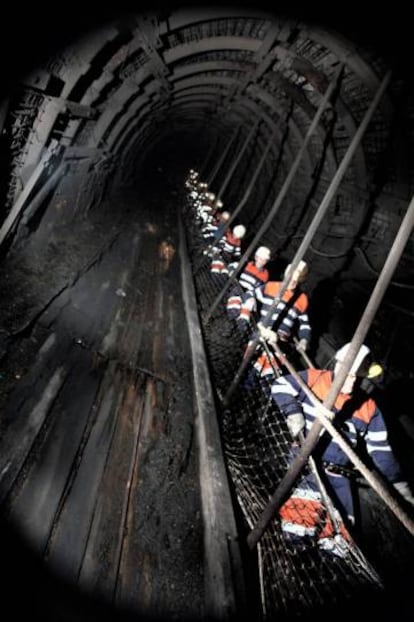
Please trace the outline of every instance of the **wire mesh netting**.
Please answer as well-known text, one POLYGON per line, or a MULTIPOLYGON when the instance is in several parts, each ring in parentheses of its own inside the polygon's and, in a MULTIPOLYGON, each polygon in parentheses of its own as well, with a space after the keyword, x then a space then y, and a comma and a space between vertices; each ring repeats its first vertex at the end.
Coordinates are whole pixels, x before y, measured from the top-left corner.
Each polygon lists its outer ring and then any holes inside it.
MULTIPOLYGON (((275 490, 287 471, 292 457, 292 440, 286 424, 271 396, 271 380, 254 374, 253 364, 248 365, 237 388, 228 403, 225 396, 238 371, 251 335, 238 329, 238 324, 226 313, 226 302, 230 293, 244 293, 237 279, 231 284, 228 274, 214 274, 211 270, 213 245, 206 240, 202 210, 203 198, 194 192, 185 196, 183 215, 190 257, 192 264, 206 350, 213 387, 216 393, 225 459, 234 493, 244 518, 245 535, 255 526, 275 490), (217 304, 224 287, 226 292, 217 304)), ((328 550, 322 547, 320 536, 329 521, 329 506, 320 513, 315 532, 308 536, 308 504, 299 499, 289 508, 298 514, 297 522, 303 524, 303 534, 291 534, 282 529, 279 514, 275 515, 258 544, 258 571, 261 604, 264 620, 279 615, 298 617, 350 602, 361 592, 367 597, 371 592, 379 593, 382 587, 380 578, 353 540, 343 520, 335 510, 342 534, 341 547, 328 550)), ((310 464, 298 480, 302 491, 308 489, 310 497, 313 492, 306 482, 310 464)), ((287 373, 283 366, 275 370, 276 374, 287 373)))

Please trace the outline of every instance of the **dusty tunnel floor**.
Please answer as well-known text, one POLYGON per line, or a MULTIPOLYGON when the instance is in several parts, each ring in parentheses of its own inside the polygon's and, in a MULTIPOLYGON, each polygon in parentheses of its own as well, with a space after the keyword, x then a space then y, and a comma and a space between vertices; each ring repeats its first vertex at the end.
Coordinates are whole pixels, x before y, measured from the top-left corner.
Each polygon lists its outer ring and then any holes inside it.
POLYGON ((3 261, 0 277, 0 304, 1 507, 3 562, 11 589, 27 594, 24 602, 13 600, 15 611, 26 604, 43 619, 93 619, 98 610, 101 620, 115 611, 140 612, 170 619, 199 618, 203 613, 203 541, 195 434, 190 351, 181 290, 177 212, 160 199, 131 195, 102 205, 85 220, 65 221, 61 218, 46 218, 35 232, 28 232, 3 261))

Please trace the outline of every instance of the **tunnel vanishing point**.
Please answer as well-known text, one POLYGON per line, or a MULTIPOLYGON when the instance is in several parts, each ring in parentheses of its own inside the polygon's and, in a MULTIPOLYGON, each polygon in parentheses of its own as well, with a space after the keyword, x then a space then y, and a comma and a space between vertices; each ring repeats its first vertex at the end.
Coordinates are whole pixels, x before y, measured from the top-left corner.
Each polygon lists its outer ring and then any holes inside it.
POLYGON ((316 366, 326 366, 337 348, 354 338, 367 342, 385 372, 374 390, 407 482, 414 484, 414 417, 411 406, 414 348, 413 258, 414 93, 405 13, 359 17, 357 2, 345 10, 283 2, 270 5, 242 2, 219 5, 112 6, 91 12, 82 7, 54 7, 54 21, 47 22, 44 8, 28 8, 25 18, 3 23, 0 106, 0 509, 4 602, 17 615, 24 612, 43 620, 296 620, 310 615, 328 620, 340 610, 355 616, 361 602, 371 602, 376 617, 410 619, 413 550, 411 509, 388 502, 358 474, 359 522, 352 534, 352 552, 341 557, 283 539, 275 513, 257 547, 248 547, 248 538, 287 471, 287 437, 264 393, 246 393, 241 367, 246 344, 234 331, 225 312, 225 283, 212 279, 186 182, 192 168, 232 215, 232 223, 246 226, 240 269, 260 244, 271 248, 270 278, 279 278, 287 264, 305 259, 310 268, 306 286, 312 335, 309 353, 316 366))

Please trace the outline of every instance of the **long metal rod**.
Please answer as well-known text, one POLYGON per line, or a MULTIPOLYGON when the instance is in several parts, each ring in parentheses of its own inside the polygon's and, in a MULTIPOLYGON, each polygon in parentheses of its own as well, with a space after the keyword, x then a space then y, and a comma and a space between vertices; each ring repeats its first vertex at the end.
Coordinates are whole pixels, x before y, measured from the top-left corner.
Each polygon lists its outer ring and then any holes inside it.
MULTIPOLYGON (((323 503, 329 515, 336 534, 340 534, 340 522, 333 503, 329 495, 323 482, 314 459, 311 454, 308 459, 308 464, 316 484, 319 489, 323 503)), ((284 364, 296 379, 304 384, 294 367, 288 362, 287 357, 279 358, 284 353, 273 345, 272 349, 275 354, 282 364, 284 364)), ((280 369, 276 367, 270 348, 264 337, 261 341, 265 352, 273 370, 275 377, 281 376, 280 369)), ((301 445, 304 443, 305 437, 303 432, 298 433, 298 439, 301 445)), ((309 367, 315 367, 309 357, 306 357, 306 361, 309 367)), ((269 397, 269 401, 272 401, 271 391, 269 397)), ((316 404, 319 404, 319 400, 317 400, 316 404)), ((297 344, 299 342, 295 340, 297 344)), ((314 395, 310 392, 312 396, 314 395)))
MULTIPOLYGON (((321 221, 325 215, 357 148, 390 80, 391 72, 387 72, 381 84, 351 142, 344 156, 306 233, 292 261, 291 275, 293 274, 301 261, 317 230, 321 221)), ((247 366, 255 350, 257 343, 257 339, 254 339, 247 348, 241 365, 224 399, 224 403, 228 404, 229 400, 236 389, 247 366)), ((287 288, 290 278, 289 276, 284 279, 281 287, 277 295, 269 308, 266 316, 263 321, 263 325, 270 325, 273 313, 283 296, 287 288)))
POLYGON ((345 439, 340 434, 331 422, 335 415, 329 410, 325 404, 320 402, 303 380, 293 366, 287 359, 276 343, 274 350, 279 359, 283 359, 283 363, 298 383, 300 387, 310 400, 315 408, 315 414, 317 418, 317 423, 321 423, 321 433, 323 432, 322 428, 326 429, 348 457, 349 459, 365 478, 368 482, 407 528, 412 533, 414 533, 414 523, 410 517, 409 518, 396 500, 391 496, 387 487, 379 476, 369 470, 345 439))
MULTIPOLYGON (((393 505, 395 513, 399 517, 403 516, 410 532, 414 524, 401 507, 389 493, 388 489, 378 484, 378 480, 362 461, 345 439, 344 439, 331 422, 334 418, 334 413, 327 410, 308 386, 302 379, 295 367, 290 363, 278 345, 274 345, 273 349, 276 355, 294 378, 302 390, 316 409, 316 416, 324 428, 321 432, 328 431, 337 444, 339 445, 352 464, 356 467, 387 505, 393 505)), ((321 479, 315 462, 311 454, 308 459, 308 463, 316 479, 326 507, 330 515, 336 530, 339 525, 336 515, 333 509, 334 505, 321 479)), ((309 367, 315 368, 314 364, 308 356, 304 357, 309 367)), ((302 446, 305 441, 305 437, 302 432, 299 439, 302 446)), ((268 347, 266 343, 268 356, 268 347)))
MULTIPOLYGON (((351 142, 330 184, 316 213, 310 224, 296 253, 292 261, 292 273, 296 269, 306 252, 337 191, 342 180, 369 124, 375 111, 378 106, 389 83, 391 78, 391 71, 388 71, 384 77, 351 142)), ((278 296, 282 297, 284 292, 280 291, 278 296)), ((277 307, 278 300, 274 306, 277 307)))
MULTIPOLYGON (((305 363, 309 367, 315 367, 314 363, 313 362, 307 354, 306 351, 299 349, 298 352, 300 356, 301 356, 305 363)), ((293 339, 295 346, 299 346, 299 341, 295 336, 293 339)))
POLYGON ((208 258, 209 261, 210 253, 233 223, 246 202, 262 169, 269 151, 273 143, 277 129, 282 118, 280 117, 274 131, 270 137, 249 184, 241 200, 238 204, 228 221, 226 221, 222 229, 221 236, 208 245, 206 252, 202 257, 200 262, 194 270, 193 274, 196 275, 197 273, 205 263, 208 258))
POLYGON ((240 150, 236 150, 237 152, 235 157, 221 186, 217 193, 218 198, 222 198, 223 194, 229 183, 246 150, 252 138, 256 132, 257 128, 259 124, 260 120, 257 120, 253 125, 247 135, 244 141, 240 150))
POLYGON ((212 171, 210 175, 208 176, 207 181, 208 186, 210 186, 214 180, 219 170, 223 164, 226 157, 233 143, 234 142, 239 131, 239 127, 236 127, 234 131, 232 136, 224 149, 222 154, 217 161, 215 166, 212 171))
MULTIPOLYGON (((317 409, 318 420, 315 420, 298 455, 294 460, 289 470, 280 483, 254 529, 249 533, 248 542, 250 549, 254 547, 260 539, 273 516, 278 510, 300 474, 320 436, 323 426, 329 431, 332 436, 338 434, 326 416, 326 412, 331 410, 348 374, 352 364, 364 340, 385 292, 390 282, 401 255, 414 227, 414 196, 407 211, 383 268, 353 337, 347 354, 333 382, 330 390, 325 400, 317 409)), ((379 477, 375 474, 368 471, 351 448, 343 446, 343 438, 339 435, 335 439, 348 456, 352 457, 352 461, 400 520, 410 533, 414 534, 414 522, 402 512, 401 508, 389 494, 388 490, 379 477)))
POLYGON ((210 159, 214 152, 217 145, 217 140, 215 140, 211 145, 207 152, 207 153, 202 165, 201 165, 199 173, 199 177, 200 181, 202 181, 207 170, 208 170, 208 166, 210 159))
MULTIPOLYGON (((221 237, 225 235, 226 231, 230 228, 247 201, 263 167, 269 152, 273 144, 278 129, 284 116, 282 114, 278 120, 276 125, 270 137, 261 157, 250 181, 246 189, 242 198, 223 227, 221 237)), ((216 241, 207 248, 207 254, 216 245, 218 240, 214 240, 216 241)))
POLYGON ((341 64, 326 91, 321 101, 306 135, 301 147, 298 152, 284 183, 276 198, 274 203, 267 216, 250 244, 240 259, 238 265, 207 312, 204 318, 204 323, 207 324, 218 305, 243 268, 245 262, 250 256, 263 235, 271 224, 278 210, 288 191, 305 153, 309 142, 313 134, 316 130, 321 117, 328 103, 333 92, 340 74, 344 65, 341 64))
MULTIPOLYGON (((336 533, 341 533, 341 526, 335 506, 328 493, 320 475, 317 466, 311 454, 308 460, 309 466, 313 474, 321 494, 322 500, 331 519, 336 533)), ((279 359, 283 356, 283 363, 318 410, 316 414, 324 426, 323 408, 322 404, 305 383, 294 367, 288 360, 278 346, 272 348, 279 359)), ((331 412, 327 411, 328 422, 326 424, 326 430, 331 430, 331 435, 341 447, 352 463, 359 465, 361 473, 371 479, 371 473, 351 448, 334 427, 330 424, 331 412)), ((351 549, 353 556, 356 555, 359 561, 376 581, 381 581, 375 571, 369 564, 354 542, 353 541, 351 549)), ((403 509, 398 504, 394 505, 397 515, 404 515, 406 521, 410 521, 410 518, 405 514, 403 509)), ((394 499, 389 496, 388 490, 386 490, 386 496, 389 503, 396 503, 394 499)), ((270 360, 268 344, 263 340, 263 344, 270 360)), ((299 438, 302 445, 304 441, 304 434, 300 433, 299 438)), ((309 358, 308 358, 310 367, 316 367, 309 358)), ((272 365, 276 375, 280 375, 278 370, 272 365)), ((378 494, 384 499, 384 495, 377 490, 378 494)))
POLYGON ((276 125, 271 135, 255 170, 248 186, 246 189, 242 198, 232 213, 231 216, 223 228, 223 235, 231 226, 246 203, 250 195, 262 169, 265 163, 268 154, 274 142, 275 137, 284 116, 282 114, 278 120, 276 125))

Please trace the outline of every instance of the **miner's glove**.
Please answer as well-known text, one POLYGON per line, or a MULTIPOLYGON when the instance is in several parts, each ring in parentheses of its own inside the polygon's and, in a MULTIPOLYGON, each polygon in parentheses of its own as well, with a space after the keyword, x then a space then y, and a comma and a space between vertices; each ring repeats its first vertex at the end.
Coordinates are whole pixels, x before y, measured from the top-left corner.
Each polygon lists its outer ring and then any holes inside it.
POLYGON ((258 328, 260 336, 260 337, 264 339, 271 344, 276 344, 277 340, 277 336, 276 332, 272 330, 268 327, 265 327, 262 323, 258 322, 258 328))
POLYGON ((296 439, 305 426, 305 419, 303 413, 293 413, 286 417, 287 426, 291 435, 293 439, 296 439))
POLYGON ((303 338, 297 343, 296 348, 299 351, 305 352, 308 346, 308 343, 306 339, 303 338))
POLYGON ((414 497, 407 482, 405 481, 401 481, 393 484, 395 488, 404 499, 413 506, 414 506, 414 497))
POLYGON ((284 342, 290 341, 289 340, 290 335, 287 333, 281 330, 278 330, 277 334, 279 339, 284 342))
POLYGON ((233 262, 228 265, 229 275, 230 277, 237 268, 239 263, 240 262, 233 262))

